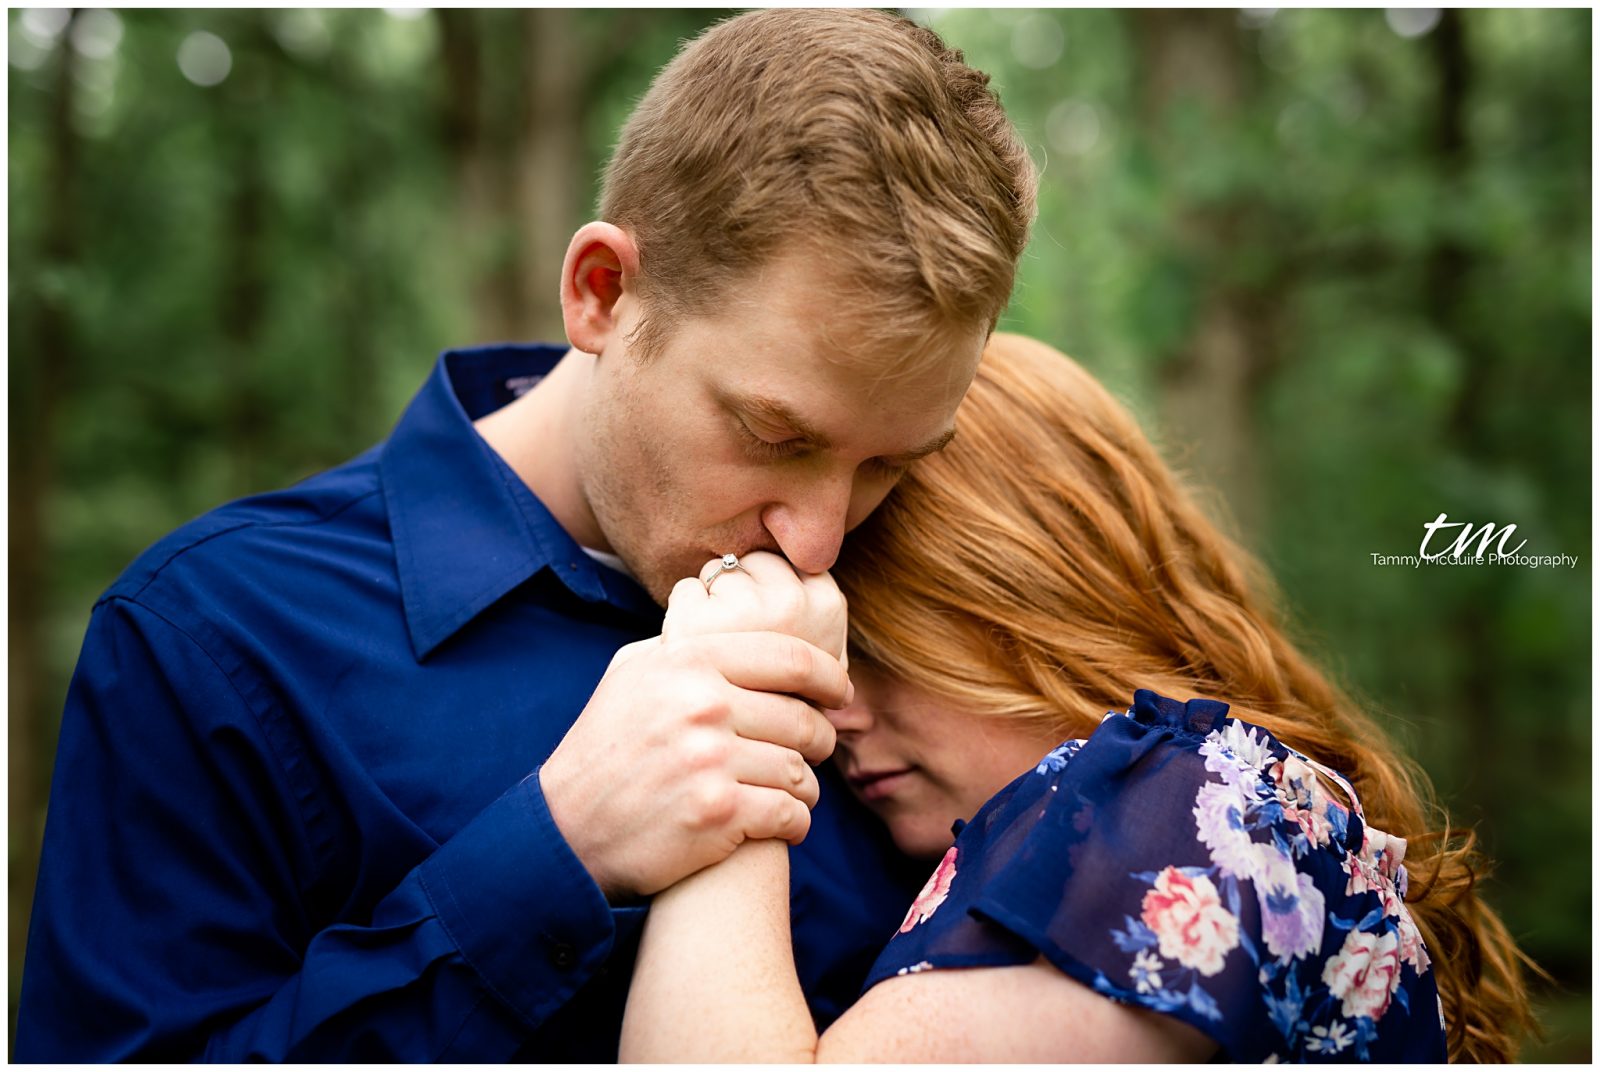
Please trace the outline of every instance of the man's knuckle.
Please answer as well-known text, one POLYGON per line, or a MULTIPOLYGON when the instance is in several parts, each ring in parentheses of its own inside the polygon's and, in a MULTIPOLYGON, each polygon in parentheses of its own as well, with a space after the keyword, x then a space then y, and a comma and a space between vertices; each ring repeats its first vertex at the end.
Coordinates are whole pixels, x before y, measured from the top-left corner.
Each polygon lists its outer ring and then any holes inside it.
POLYGON ((678 763, 686 770, 699 771, 720 769, 726 762, 731 744, 720 735, 708 732, 686 734, 679 745, 678 763))
POLYGON ((707 777, 699 780, 692 794, 692 802, 690 814, 691 824, 696 829, 714 829, 725 825, 733 816, 735 809, 734 787, 726 781, 707 777))
POLYGON ((684 719, 690 724, 703 726, 718 725, 725 721, 728 713, 728 702, 724 691, 705 678, 693 677, 680 683, 677 695, 679 709, 684 719))
POLYGON ((685 632, 684 634, 665 641, 661 648, 664 658, 676 666, 694 669, 700 669, 710 664, 705 639, 696 632, 685 632))

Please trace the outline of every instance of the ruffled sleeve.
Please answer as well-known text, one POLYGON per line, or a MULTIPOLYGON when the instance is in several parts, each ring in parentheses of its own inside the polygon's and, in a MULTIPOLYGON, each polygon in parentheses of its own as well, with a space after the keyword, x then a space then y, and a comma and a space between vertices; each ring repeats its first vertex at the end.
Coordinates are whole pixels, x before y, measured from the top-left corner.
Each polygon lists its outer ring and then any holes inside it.
POLYGON ((1222 1060, 1446 1060, 1442 1015, 1427 951, 1405 905, 1404 841, 1365 826, 1354 792, 1341 776, 1280 743, 1265 731, 1227 716, 1228 705, 1210 700, 1173 701, 1141 689, 1128 713, 1109 713, 1088 740, 1067 742, 991 799, 956 839, 869 975, 868 988, 887 977, 943 968, 1027 964, 1040 957, 1108 998, 1179 1018, 1217 1040, 1222 1060))

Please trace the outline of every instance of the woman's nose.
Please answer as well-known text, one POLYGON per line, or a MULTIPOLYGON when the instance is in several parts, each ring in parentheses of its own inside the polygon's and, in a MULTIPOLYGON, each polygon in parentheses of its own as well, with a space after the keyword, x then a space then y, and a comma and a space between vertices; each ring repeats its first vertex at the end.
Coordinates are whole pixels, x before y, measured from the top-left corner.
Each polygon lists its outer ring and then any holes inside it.
POLYGON ((872 727, 874 719, 870 706, 864 694, 865 691, 858 681, 854 697, 843 709, 825 711, 826 715, 839 735, 853 734, 858 735, 868 732, 872 727))

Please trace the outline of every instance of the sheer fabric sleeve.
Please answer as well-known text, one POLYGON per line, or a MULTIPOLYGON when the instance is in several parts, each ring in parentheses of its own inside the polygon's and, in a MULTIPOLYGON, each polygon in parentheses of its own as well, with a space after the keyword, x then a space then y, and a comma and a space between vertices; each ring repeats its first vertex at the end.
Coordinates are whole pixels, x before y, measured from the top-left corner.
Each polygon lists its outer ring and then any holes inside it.
POLYGON ((1111 1000, 1142 1006, 1187 1022, 1218 1041, 1222 1060, 1445 1060, 1442 1016, 1427 951, 1405 905, 1404 841, 1365 826, 1355 794, 1341 776, 1278 742, 1265 731, 1227 716, 1227 705, 1209 700, 1173 701, 1142 689, 1129 712, 1108 714, 1088 740, 1067 742, 995 796, 960 833, 868 977, 868 988, 885 978, 930 970, 1030 963, 1039 957, 1111 1000))

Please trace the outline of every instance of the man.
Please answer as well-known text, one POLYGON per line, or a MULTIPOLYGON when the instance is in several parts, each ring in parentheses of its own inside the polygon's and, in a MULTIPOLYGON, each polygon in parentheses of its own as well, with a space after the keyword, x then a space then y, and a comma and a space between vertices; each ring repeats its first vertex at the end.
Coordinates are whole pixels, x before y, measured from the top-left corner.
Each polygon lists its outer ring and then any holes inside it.
POLYGON ((773 551, 806 576, 830 569, 846 531, 882 501, 902 468, 941 445, 1011 284, 1032 209, 1032 169, 985 80, 927 31, 877 11, 753 12, 710 30, 663 71, 628 123, 606 176, 601 217, 574 235, 563 268, 560 299, 571 349, 500 347, 446 354, 385 444, 296 488, 229 504, 149 549, 97 603, 66 707, 19 1019, 17 1059, 415 1060, 612 1059, 644 898, 755 838, 806 839, 794 851, 796 936, 808 998, 822 1021, 839 1014, 916 885, 829 773, 808 771, 832 749, 832 731, 814 708, 843 705, 850 689, 835 653, 776 632, 742 632, 618 649, 657 632, 671 587, 715 555, 773 551))

